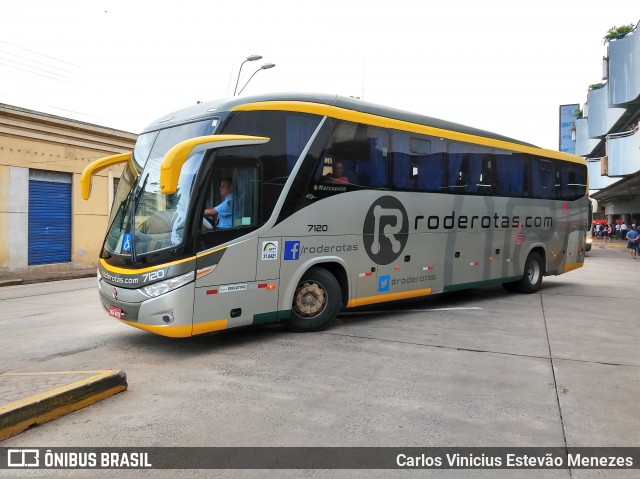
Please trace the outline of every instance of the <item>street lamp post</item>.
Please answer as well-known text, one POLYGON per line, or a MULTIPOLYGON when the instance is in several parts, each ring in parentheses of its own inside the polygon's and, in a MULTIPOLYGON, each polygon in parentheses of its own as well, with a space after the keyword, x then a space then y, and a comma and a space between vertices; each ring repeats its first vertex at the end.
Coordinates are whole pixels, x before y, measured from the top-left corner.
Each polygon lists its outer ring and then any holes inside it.
POLYGON ((265 63, 258 69, 253 73, 249 79, 238 93, 239 96, 257 72, 275 67, 276 65, 272 63, 265 63))
POLYGON ((244 60, 240 66, 238 73, 236 84, 233 95, 235 96, 236 94, 237 89, 241 72, 243 65, 248 61, 254 61, 259 60, 263 58, 261 55, 250 55, 244 60))

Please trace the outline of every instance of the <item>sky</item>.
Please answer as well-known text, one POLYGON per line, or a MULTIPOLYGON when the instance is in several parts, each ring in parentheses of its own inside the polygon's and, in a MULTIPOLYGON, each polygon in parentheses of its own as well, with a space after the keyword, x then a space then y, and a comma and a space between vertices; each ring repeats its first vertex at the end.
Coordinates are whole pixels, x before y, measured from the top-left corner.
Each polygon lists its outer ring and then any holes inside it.
POLYGON ((242 62, 248 55, 261 55, 263 59, 242 65, 238 90, 263 63, 275 63, 275 68, 257 71, 241 95, 281 92, 325 93, 359 97, 371 102, 447 120, 498 133, 545 148, 558 149, 559 105, 586 102, 588 85, 602 81, 603 37, 610 27, 640 22, 638 0, 593 3, 582 0, 540 0, 533 2, 493 0, 421 1, 415 0, 369 1, 325 0, 321 2, 237 0, 183 0, 172 3, 143 0, 0 0, 0 102, 137 134, 156 118, 202 101, 232 96, 242 62))

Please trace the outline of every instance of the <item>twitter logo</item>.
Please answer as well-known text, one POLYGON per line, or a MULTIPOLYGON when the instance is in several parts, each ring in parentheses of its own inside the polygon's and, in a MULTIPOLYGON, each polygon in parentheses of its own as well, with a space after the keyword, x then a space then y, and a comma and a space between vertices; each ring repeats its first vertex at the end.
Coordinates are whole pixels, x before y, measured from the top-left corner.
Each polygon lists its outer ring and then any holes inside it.
POLYGON ((380 276, 379 278, 378 285, 378 292, 385 292, 389 291, 390 285, 390 278, 389 274, 384 276, 380 276))

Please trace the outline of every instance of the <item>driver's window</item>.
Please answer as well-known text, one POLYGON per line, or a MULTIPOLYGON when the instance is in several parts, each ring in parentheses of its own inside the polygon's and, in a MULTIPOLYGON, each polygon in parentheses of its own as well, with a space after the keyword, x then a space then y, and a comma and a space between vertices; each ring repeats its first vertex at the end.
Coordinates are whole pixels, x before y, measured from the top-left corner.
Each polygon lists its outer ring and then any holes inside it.
POLYGON ((257 226, 257 221, 258 185, 259 187, 258 169, 250 167, 248 168, 239 168, 235 170, 233 178, 236 192, 233 203, 232 214, 232 226, 236 227, 257 226))
POLYGON ((230 169, 214 169, 212 179, 205 204, 203 230, 209 231, 214 229, 219 230, 257 226, 259 181, 259 172, 257 167, 238 167, 230 169))

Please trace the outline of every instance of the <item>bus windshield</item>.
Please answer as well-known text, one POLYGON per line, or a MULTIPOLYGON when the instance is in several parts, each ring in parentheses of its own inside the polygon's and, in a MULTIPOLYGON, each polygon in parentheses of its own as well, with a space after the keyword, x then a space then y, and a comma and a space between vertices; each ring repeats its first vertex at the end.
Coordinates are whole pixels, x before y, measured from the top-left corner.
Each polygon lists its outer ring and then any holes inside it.
POLYGON ((182 125, 158 131, 143 134, 139 137, 134 150, 134 162, 142 172, 115 215, 105 242, 105 250, 110 253, 133 256, 180 245, 183 241, 186 214, 191 196, 193 183, 201 163, 204 153, 195 154, 185 162, 181 171, 177 190, 174 194, 166 195, 161 193, 159 179, 161 161, 168 150, 179 142, 189 138, 211 134, 215 128, 217 120, 209 120, 182 125))

